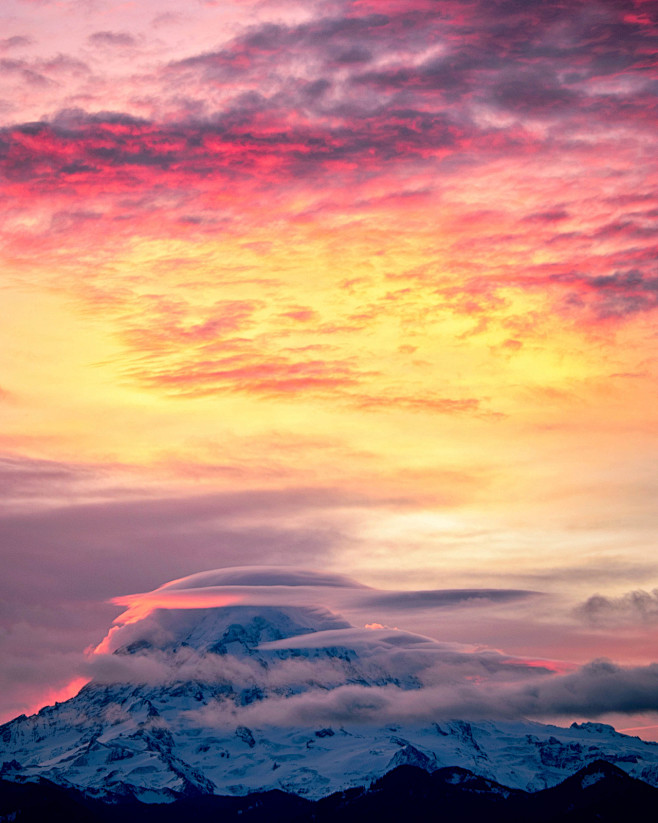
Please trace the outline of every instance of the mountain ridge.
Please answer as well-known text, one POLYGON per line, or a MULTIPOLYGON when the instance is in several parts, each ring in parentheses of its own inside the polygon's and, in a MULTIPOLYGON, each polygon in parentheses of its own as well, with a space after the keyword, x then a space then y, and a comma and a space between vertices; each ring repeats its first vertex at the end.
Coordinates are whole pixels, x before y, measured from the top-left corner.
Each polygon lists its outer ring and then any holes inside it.
POLYGON ((239 796, 198 795, 178 798, 169 804, 148 804, 131 797, 117 796, 101 800, 72 788, 62 787, 43 779, 30 783, 14 782, 0 777, 0 820, 39 823, 43 820, 83 823, 176 823, 182 819, 193 819, 200 823, 210 823, 220 818, 226 823, 357 823, 363 820, 377 819, 383 823, 396 823, 402 818, 412 823, 429 823, 436 820, 437 808, 444 823, 460 823, 464 820, 486 819, 490 823, 554 823, 558 821, 613 823, 639 815, 654 807, 658 799, 658 789, 630 777, 619 768, 604 761, 594 761, 554 787, 531 793, 501 785, 460 767, 445 767, 430 773, 413 766, 399 766, 367 786, 359 786, 314 800, 275 790, 239 796))

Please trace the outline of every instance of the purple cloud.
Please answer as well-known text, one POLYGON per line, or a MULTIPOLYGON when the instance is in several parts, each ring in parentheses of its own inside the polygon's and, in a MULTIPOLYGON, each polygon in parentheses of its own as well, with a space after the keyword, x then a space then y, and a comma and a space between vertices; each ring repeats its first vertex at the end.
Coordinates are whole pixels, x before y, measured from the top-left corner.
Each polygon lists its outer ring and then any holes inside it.
POLYGON ((115 47, 131 47, 135 46, 137 42, 134 36, 126 32, 98 31, 89 36, 88 40, 91 44, 95 45, 115 47))

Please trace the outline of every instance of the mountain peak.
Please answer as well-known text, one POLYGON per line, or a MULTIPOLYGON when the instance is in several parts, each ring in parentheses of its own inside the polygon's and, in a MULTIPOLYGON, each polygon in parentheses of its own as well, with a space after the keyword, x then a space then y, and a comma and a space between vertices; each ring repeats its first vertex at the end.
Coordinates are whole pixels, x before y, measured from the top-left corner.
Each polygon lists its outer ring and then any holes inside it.
POLYGON ((350 628, 350 624, 338 615, 322 607, 306 606, 245 606, 237 605, 207 609, 157 609, 152 615, 135 625, 128 640, 116 649, 114 653, 121 655, 146 652, 155 649, 170 651, 183 647, 191 648, 201 653, 242 655, 246 652, 253 652, 261 642, 275 641, 321 631, 350 628))
MULTIPOLYGON (((532 724, 457 719, 453 715, 453 681, 490 674, 494 682, 510 666, 518 678, 516 663, 496 652, 475 650, 374 623, 357 629, 329 608, 310 604, 326 602, 337 610, 350 607, 357 584, 339 576, 292 570, 240 567, 181 578, 151 591, 115 599, 127 608, 86 663, 85 673, 92 679, 74 698, 0 727, 0 759, 14 778, 45 777, 89 791, 165 801, 186 792, 244 794, 257 790, 280 789, 311 797, 371 782, 393 767, 418 767, 435 774, 447 765, 477 772, 488 784, 472 784, 473 792, 490 791, 492 781, 525 791, 554 786, 563 776, 597 760, 612 760, 627 772, 658 784, 658 747, 617 733, 603 724, 585 723, 568 729, 532 724)), ((598 766, 578 779, 594 787, 608 778, 606 770, 598 766)), ((462 785, 453 768, 445 785, 462 785)))

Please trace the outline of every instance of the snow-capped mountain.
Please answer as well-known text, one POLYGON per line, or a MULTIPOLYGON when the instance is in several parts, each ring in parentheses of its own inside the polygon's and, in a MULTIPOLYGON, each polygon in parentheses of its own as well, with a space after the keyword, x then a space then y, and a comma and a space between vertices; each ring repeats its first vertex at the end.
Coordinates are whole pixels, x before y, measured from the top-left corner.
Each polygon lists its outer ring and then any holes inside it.
MULTIPOLYGON (((359 630, 329 610, 305 604, 291 594, 295 584, 257 584, 268 590, 265 604, 207 606, 210 588, 221 599, 229 588, 253 586, 246 573, 230 584, 216 572, 204 590, 204 608, 168 607, 173 599, 150 597, 154 607, 111 631, 90 663, 92 679, 73 699, 45 708, 32 717, 22 716, 0 727, 0 761, 3 775, 17 780, 41 777, 99 795, 133 795, 146 801, 167 800, 182 794, 205 793, 238 795, 275 788, 312 798, 371 782, 400 765, 415 765, 430 772, 456 765, 508 787, 534 791, 552 786, 591 762, 605 760, 658 787, 658 745, 620 734, 607 724, 587 723, 564 728, 533 723, 430 719, 413 706, 420 704, 438 659, 451 667, 464 665, 465 652, 423 637, 380 627, 359 630), (285 605, 271 605, 272 588, 285 605), (393 720, 399 702, 401 721, 393 720)), ((508 661, 487 654, 476 662, 493 672, 505 672, 508 661)))

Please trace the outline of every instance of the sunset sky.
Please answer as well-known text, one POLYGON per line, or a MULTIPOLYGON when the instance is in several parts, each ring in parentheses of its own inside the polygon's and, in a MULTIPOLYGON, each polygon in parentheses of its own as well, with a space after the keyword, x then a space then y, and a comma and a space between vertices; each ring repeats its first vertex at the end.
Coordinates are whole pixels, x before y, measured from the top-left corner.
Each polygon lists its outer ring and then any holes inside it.
MULTIPOLYGON (((657 452, 658 300, 658 10, 651 0, 143 0, 3 0, 0 16, 0 206, 2 311, 0 388, 1 720, 68 695, 87 649, 99 643, 122 607, 109 601, 208 569, 254 563, 343 573, 381 590, 486 589, 468 599, 374 603, 362 619, 574 668, 600 657, 645 673, 658 658, 657 452)), ((658 724, 658 692, 654 710, 620 699, 617 728, 658 724)))

